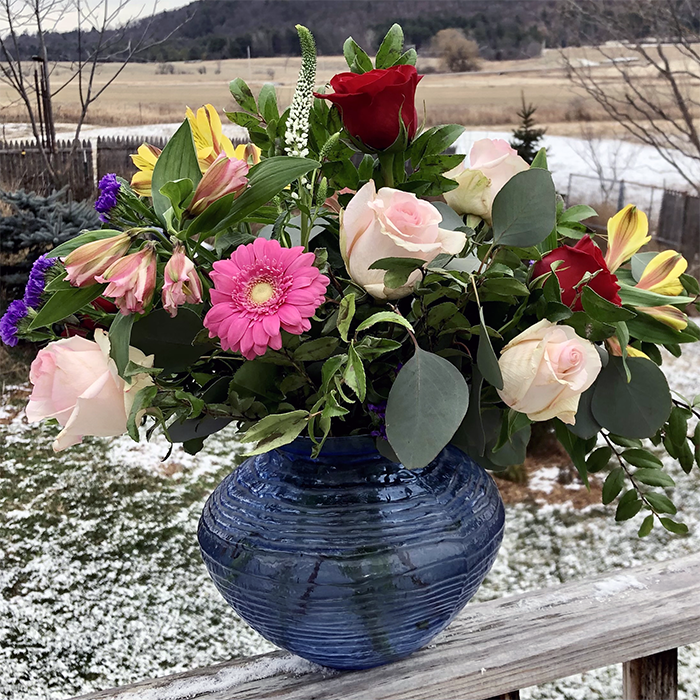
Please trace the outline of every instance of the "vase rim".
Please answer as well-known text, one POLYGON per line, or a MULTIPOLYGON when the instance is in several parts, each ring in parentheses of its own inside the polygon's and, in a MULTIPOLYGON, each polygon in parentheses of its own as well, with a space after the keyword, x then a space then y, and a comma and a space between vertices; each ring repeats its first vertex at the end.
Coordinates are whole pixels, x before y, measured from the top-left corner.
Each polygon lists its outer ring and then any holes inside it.
MULTIPOLYGON (((320 456, 322 458, 328 457, 332 455, 344 455, 351 454, 355 455, 370 454, 376 455, 378 452, 375 439, 368 435, 329 437, 324 443, 320 456)), ((300 455, 310 455, 315 445, 309 437, 298 437, 292 442, 277 448, 279 451, 300 455)))

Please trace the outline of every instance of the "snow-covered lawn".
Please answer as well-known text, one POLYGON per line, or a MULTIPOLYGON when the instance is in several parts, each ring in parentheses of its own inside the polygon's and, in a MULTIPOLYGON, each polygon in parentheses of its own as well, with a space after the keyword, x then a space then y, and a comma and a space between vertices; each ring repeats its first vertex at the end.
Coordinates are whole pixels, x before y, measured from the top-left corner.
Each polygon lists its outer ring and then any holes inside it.
MULTIPOLYGON (((27 425, 18 409, 23 399, 17 392, 6 392, 0 412, 0 696, 9 700, 53 700, 265 651, 272 647, 238 619, 218 595, 201 564, 196 543, 197 518, 207 495, 235 464, 237 448, 232 430, 223 431, 208 442, 206 451, 194 457, 177 450, 163 463, 167 448, 163 441, 137 445, 126 438, 110 440, 93 439, 56 457, 51 451, 52 427, 27 425)), ((553 477, 551 465, 532 479, 533 494, 543 496, 540 504, 521 504, 508 507, 506 538, 497 562, 476 597, 481 601, 651 561, 670 559, 700 550, 700 478, 696 470, 687 476, 677 466, 668 465, 679 486, 674 498, 691 533, 677 538, 658 528, 642 541, 635 536, 638 523, 615 524, 611 508, 595 506, 579 511, 569 504, 547 505, 544 500, 553 477)), ((523 691, 522 697, 537 700, 611 700, 621 695, 621 672, 617 666, 523 691)), ((674 388, 691 396, 699 392, 700 348, 677 360, 669 357, 665 369, 674 388)), ((700 697, 700 644, 681 650, 680 698, 688 700, 700 697)))

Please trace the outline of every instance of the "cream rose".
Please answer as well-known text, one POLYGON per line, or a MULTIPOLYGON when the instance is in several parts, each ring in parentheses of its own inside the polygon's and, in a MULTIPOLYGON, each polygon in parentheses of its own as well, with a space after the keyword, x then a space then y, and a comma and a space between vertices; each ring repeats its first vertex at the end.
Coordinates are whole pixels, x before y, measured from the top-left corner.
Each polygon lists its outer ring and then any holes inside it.
POLYGON ((467 169, 464 162, 452 170, 445 173, 445 177, 458 181, 458 187, 444 194, 445 200, 450 207, 459 214, 475 214, 490 223, 492 207, 495 196, 515 174, 526 170, 530 167, 504 139, 481 139, 474 143, 469 156, 470 168, 467 169))
POLYGON ((428 202, 417 198, 414 194, 390 188, 382 188, 377 192, 372 180, 357 192, 341 215, 340 238, 340 249, 348 271, 353 280, 374 297, 381 300, 400 298, 410 294, 421 273, 417 269, 408 279, 406 284, 396 289, 386 288, 383 282, 385 271, 368 269, 377 260, 394 257, 416 258, 429 262, 442 253, 454 255, 460 253, 467 241, 464 232, 446 230, 439 227, 442 217, 438 209, 428 202))
MULTIPOLYGON (((103 436, 117 436, 126 432, 127 419, 136 394, 141 388, 154 383, 148 374, 135 375, 130 385, 118 375, 116 365, 109 355, 110 346, 107 333, 99 329, 95 333, 95 342, 78 336, 53 342, 39 352, 31 365, 30 380, 34 386, 26 410, 28 421, 33 422, 55 417, 63 428, 52 445, 55 452, 81 442, 84 435, 103 436)), ((129 354, 132 361, 144 367, 152 367, 153 356, 146 357, 140 350, 132 347, 129 354)))
POLYGON ((521 413, 525 413, 532 421, 544 421, 555 417, 568 424, 574 424, 581 393, 592 385, 601 369, 600 356, 592 343, 578 336, 571 327, 555 325, 546 320, 542 320, 516 337, 504 347, 499 362, 504 384, 503 389, 498 391, 500 397, 508 406, 521 413))

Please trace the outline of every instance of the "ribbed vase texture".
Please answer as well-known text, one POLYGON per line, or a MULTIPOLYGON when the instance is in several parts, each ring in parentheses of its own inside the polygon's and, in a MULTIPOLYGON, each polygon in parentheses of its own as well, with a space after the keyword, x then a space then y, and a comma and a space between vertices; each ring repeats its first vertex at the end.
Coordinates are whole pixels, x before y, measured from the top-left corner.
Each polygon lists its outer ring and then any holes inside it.
POLYGON ((503 537, 504 507, 493 479, 461 451, 448 445, 429 466, 413 472, 381 456, 368 438, 336 438, 328 441, 319 459, 310 459, 311 441, 302 438, 290 445, 246 460, 216 488, 204 507, 198 533, 203 560, 219 592, 244 620, 274 644, 322 665, 342 669, 368 668, 397 660, 422 647, 447 626, 477 590, 492 565, 503 537))

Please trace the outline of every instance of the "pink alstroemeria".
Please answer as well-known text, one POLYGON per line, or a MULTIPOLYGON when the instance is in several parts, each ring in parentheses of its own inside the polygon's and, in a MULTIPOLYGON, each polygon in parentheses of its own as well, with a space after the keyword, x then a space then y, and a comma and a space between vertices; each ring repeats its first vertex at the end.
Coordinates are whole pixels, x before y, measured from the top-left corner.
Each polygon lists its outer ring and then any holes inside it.
POLYGON ((249 167, 246 161, 228 157, 225 153, 221 153, 204 174, 196 188, 193 198, 188 209, 190 216, 196 216, 200 214, 215 201, 229 194, 241 192, 247 185, 247 175, 249 167))
POLYGON ((183 246, 178 245, 173 252, 172 256, 166 265, 164 271, 164 284, 162 292, 162 298, 163 306, 172 318, 176 316, 178 307, 186 303, 197 304, 202 302, 202 284, 193 262, 186 256, 183 246))
POLYGON ((115 303, 123 315, 127 315, 131 313, 143 313, 146 307, 151 302, 155 288, 157 262, 154 242, 148 242, 139 251, 119 259, 100 276, 96 278, 98 282, 109 284, 102 295, 114 298, 115 303))
POLYGON ((127 252, 132 238, 126 233, 116 234, 110 237, 101 239, 84 244, 74 250, 62 259, 67 271, 66 279, 74 286, 79 287, 94 285, 96 276, 101 275, 115 262, 127 252))

